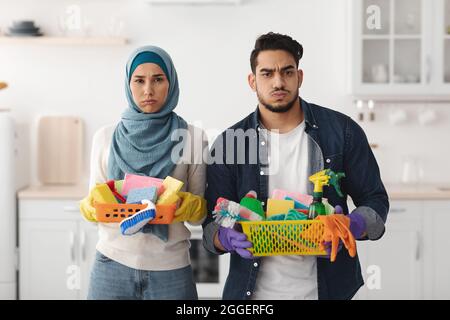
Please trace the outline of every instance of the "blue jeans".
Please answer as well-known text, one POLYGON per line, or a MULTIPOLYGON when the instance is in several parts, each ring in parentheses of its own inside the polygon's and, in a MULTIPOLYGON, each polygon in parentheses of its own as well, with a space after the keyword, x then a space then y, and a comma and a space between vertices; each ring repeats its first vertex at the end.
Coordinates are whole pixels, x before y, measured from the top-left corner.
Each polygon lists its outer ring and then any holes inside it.
POLYGON ((137 270, 123 265, 105 256, 97 251, 94 264, 92 268, 88 296, 89 300, 161 300, 165 299, 170 300, 197 300, 198 298, 195 282, 194 283, 192 269, 190 265, 179 269, 163 271, 153 271, 137 270))

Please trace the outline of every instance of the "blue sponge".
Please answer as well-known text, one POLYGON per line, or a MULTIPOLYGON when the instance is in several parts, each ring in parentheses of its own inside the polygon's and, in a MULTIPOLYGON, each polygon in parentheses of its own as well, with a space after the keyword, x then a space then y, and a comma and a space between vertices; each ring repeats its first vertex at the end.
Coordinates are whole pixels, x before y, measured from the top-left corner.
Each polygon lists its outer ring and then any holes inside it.
POLYGON ((156 202, 157 198, 157 188, 155 187, 147 187, 145 188, 141 188, 131 189, 128 194, 127 201, 128 204, 138 203, 140 204, 142 200, 149 200, 154 203, 156 202))
POLYGON ((147 204, 146 208, 123 220, 120 224, 121 233, 124 235, 132 235, 138 232, 150 221, 155 218, 156 212, 154 203, 148 200, 142 200, 142 204, 147 204))
POLYGON ((308 207, 309 206, 306 206, 300 202, 292 198, 292 197, 287 196, 283 199, 287 200, 291 200, 294 201, 294 208, 297 209, 306 209, 307 211, 308 207))

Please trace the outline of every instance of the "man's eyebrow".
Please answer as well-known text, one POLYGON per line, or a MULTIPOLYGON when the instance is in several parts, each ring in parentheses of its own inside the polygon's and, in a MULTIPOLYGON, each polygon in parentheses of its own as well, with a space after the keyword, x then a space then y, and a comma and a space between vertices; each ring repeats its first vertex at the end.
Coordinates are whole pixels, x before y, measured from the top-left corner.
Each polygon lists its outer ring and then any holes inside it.
MULTIPOLYGON (((263 68, 258 71, 262 73, 265 72, 275 72, 275 69, 263 68)), ((284 67, 281 70, 282 72, 287 70, 294 69, 296 68, 292 65, 289 65, 284 67)))
POLYGON ((274 69, 263 68, 259 70, 260 73, 267 72, 273 72, 276 70, 274 69))
POLYGON ((284 67, 280 70, 282 71, 291 70, 289 69, 294 69, 296 68, 292 65, 290 65, 285 67, 284 67))

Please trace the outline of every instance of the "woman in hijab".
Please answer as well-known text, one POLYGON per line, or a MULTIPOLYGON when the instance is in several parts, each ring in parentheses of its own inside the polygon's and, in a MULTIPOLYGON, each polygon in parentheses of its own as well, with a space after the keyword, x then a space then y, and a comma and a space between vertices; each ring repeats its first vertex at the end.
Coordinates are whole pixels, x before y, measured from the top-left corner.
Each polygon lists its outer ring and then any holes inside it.
MULTIPOLYGON (((94 135, 91 156, 90 190, 98 183, 104 183, 109 180, 122 180, 126 173, 142 175, 164 179, 168 175, 184 182, 183 190, 195 195, 203 196, 206 178, 206 165, 203 160, 203 151, 207 146, 207 140, 203 131, 190 125, 173 111, 178 104, 179 90, 177 73, 170 57, 163 49, 153 46, 138 48, 131 56, 126 67, 126 78, 125 87, 128 105, 118 125, 103 127, 94 135), (180 142, 171 140, 172 133, 183 131, 187 133, 182 142, 182 152, 172 152, 179 147, 180 142)), ((97 251, 91 274, 88 299, 198 299, 189 257, 189 231, 182 221, 168 225, 145 225, 142 231, 130 236, 122 235, 117 223, 99 223, 99 240, 96 247, 97 251)), ((92 197, 87 197, 82 201, 81 210, 85 218, 91 221, 96 220, 92 205, 92 197)), ((206 209, 203 204, 200 209, 190 212, 190 217, 186 219, 192 224, 201 224, 206 214, 206 209)), ((183 203, 177 211, 176 216, 184 208, 183 203)))

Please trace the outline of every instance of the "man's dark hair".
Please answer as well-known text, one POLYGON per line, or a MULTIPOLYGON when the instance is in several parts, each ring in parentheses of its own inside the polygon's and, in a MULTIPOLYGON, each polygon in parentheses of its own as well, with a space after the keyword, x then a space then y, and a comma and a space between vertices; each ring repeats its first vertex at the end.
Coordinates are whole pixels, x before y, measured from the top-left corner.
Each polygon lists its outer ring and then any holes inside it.
POLYGON ((253 73, 256 73, 257 57, 261 51, 270 50, 282 50, 286 51, 291 54, 296 62, 296 65, 298 69, 299 62, 303 55, 303 48, 301 44, 287 35, 278 34, 278 33, 269 32, 269 33, 259 36, 256 41, 254 49, 251 54, 250 59, 251 68, 253 73))

